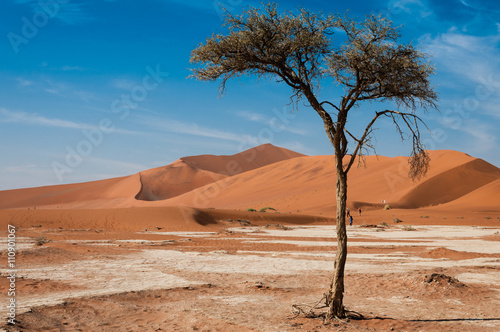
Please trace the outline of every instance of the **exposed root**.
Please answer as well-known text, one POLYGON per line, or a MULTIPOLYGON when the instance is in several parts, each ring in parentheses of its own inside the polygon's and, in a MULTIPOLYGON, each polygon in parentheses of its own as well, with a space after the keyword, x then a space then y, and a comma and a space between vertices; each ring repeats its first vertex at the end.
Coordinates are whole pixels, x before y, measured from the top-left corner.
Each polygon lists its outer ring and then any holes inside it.
POLYGON ((350 325, 348 320, 361 320, 366 318, 358 312, 345 309, 345 318, 340 318, 336 317, 330 318, 328 316, 328 312, 323 309, 329 308, 328 301, 328 295, 323 293, 323 297, 319 301, 311 303, 298 303, 292 305, 292 313, 296 316, 300 315, 307 318, 322 318, 324 324, 329 324, 335 321, 339 323, 346 324, 350 325))
POLYGON ((318 301, 310 304, 304 303, 292 304, 292 313, 297 316, 302 315, 307 318, 315 318, 326 317, 326 312, 317 312, 317 311, 328 307, 326 304, 327 295, 323 293, 323 297, 318 301), (323 305, 319 305, 323 302, 323 305))

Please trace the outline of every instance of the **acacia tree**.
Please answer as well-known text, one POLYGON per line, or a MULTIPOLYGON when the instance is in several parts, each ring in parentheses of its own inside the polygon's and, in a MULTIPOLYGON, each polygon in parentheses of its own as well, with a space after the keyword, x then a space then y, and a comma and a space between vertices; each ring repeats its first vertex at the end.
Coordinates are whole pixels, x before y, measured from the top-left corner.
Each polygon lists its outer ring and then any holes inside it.
POLYGON ((409 160, 410 169, 409 176, 415 180, 427 172, 429 158, 421 142, 419 125, 426 125, 416 114, 416 110, 436 108, 437 96, 430 85, 429 77, 434 71, 426 56, 410 44, 397 43, 400 36, 399 29, 384 17, 371 15, 362 20, 356 20, 346 15, 328 15, 312 13, 302 8, 294 12, 279 13, 277 4, 269 3, 261 9, 249 8, 240 15, 226 14, 224 26, 228 26, 228 34, 212 36, 191 52, 191 62, 199 65, 193 71, 192 77, 205 81, 221 80, 219 93, 224 94, 228 80, 245 75, 277 79, 292 88, 291 100, 296 104, 305 99, 310 107, 321 117, 327 135, 335 151, 336 185, 336 215, 337 247, 333 277, 326 298, 327 318, 344 318, 347 312, 343 305, 344 283, 344 272, 347 254, 347 239, 345 222, 347 195, 347 175, 357 158, 361 160, 367 149, 374 148, 370 143, 376 120, 389 116, 403 140, 409 137, 412 141, 412 149, 409 160), (382 105, 393 104, 395 109, 382 108, 367 116, 367 124, 363 132, 356 134, 347 127, 348 116, 362 101, 387 101, 382 105), (322 100, 320 93, 321 83, 341 85, 344 94, 337 98, 322 100), (344 41, 339 43, 333 41, 337 34, 344 41), (348 147, 354 150, 348 155, 348 147))

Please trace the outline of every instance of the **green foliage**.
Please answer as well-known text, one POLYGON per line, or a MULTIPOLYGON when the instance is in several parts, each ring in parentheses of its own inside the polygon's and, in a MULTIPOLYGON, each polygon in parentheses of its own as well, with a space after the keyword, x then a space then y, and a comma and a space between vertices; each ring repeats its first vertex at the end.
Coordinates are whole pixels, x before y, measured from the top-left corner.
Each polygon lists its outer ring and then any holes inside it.
POLYGON ((268 210, 276 211, 277 210, 271 207, 265 207, 259 210, 261 211, 258 212, 266 212, 268 210))
POLYGON ((390 210, 393 208, 388 204, 387 203, 384 207, 384 210, 390 210))
POLYGON ((251 212, 257 212, 257 210, 252 208, 248 208, 247 210, 246 208, 246 211, 251 212))

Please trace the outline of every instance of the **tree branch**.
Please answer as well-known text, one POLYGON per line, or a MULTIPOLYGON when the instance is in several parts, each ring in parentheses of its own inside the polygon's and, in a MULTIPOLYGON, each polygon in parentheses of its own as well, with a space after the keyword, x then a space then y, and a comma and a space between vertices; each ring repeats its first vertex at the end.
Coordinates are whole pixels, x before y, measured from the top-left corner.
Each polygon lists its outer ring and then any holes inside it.
MULTIPOLYGON (((420 154, 424 150, 422 145, 420 142, 420 131, 418 125, 419 122, 423 124, 428 129, 429 129, 421 118, 412 113, 388 110, 379 112, 375 112, 377 113, 366 127, 361 138, 357 139, 347 131, 346 132, 354 139, 358 142, 354 151, 351 155, 348 165, 345 170, 346 174, 350 170, 356 158, 367 141, 367 139, 372 131, 372 127, 378 118, 382 116, 388 116, 392 118, 397 130, 400 135, 402 140, 404 140, 403 131, 400 127, 396 119, 396 116, 400 116, 412 134, 413 142, 413 148, 412 155, 414 156, 420 154), (408 120, 413 119, 413 124, 408 120)), ((424 172, 425 174, 426 168, 424 172)))
POLYGON ((324 101, 320 103, 321 107, 323 104, 327 104, 331 106, 336 109, 336 110, 340 112, 340 110, 337 106, 332 103, 328 101, 324 101))

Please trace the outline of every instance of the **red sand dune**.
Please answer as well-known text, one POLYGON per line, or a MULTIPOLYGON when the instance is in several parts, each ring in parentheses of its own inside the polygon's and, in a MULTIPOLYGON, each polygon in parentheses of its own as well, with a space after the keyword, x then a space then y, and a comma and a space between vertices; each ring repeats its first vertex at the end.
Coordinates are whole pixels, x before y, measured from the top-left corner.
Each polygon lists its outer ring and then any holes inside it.
POLYGON ((249 149, 237 154, 228 156, 224 155, 220 156, 209 155, 205 155, 186 157, 179 159, 186 163, 200 169, 229 176, 235 175, 281 161, 303 156, 305 155, 283 148, 277 147, 271 144, 265 144, 249 149))
POLYGON ((135 199, 146 201, 154 201, 166 199, 174 197, 190 191, 194 189, 224 178, 224 175, 200 169, 179 159, 170 165, 145 171, 140 173, 141 191, 136 195, 135 199))
MULTIPOLYGON (((209 155, 185 157, 167 166, 149 170, 127 177, 77 184, 4 191, 0 192, 0 209, 44 209, 102 209, 140 207, 188 206, 198 208, 237 209, 260 208, 270 206, 282 212, 333 215, 335 210, 335 172, 333 166, 333 156, 306 156, 267 144, 232 156, 217 156, 209 155)), ((381 209, 386 203, 396 208, 414 209, 433 206, 443 208, 485 211, 500 211, 500 169, 484 161, 459 152, 442 150, 430 151, 431 161, 430 170, 426 177, 414 183, 407 176, 408 168, 406 156, 393 158, 370 156, 366 157, 366 166, 351 169, 348 180, 348 204, 350 208, 381 209)))
MULTIPOLYGON (((462 197, 500 178, 500 169, 482 160, 473 158, 465 154, 453 151, 431 151, 431 168, 426 177, 415 183, 407 177, 408 167, 406 157, 391 158, 370 156, 366 158, 366 167, 355 168, 349 173, 348 184, 348 203, 351 208, 381 208, 386 204, 396 207, 412 209, 446 203, 462 197)), ((315 156, 296 158, 281 162, 219 181, 166 201, 168 205, 184 204, 190 206, 224 208, 256 208, 271 206, 283 211, 317 213, 333 213, 335 205, 335 175, 332 156, 315 156)), ((470 204, 482 204, 481 193, 470 204)))
POLYGON ((46 208, 56 208, 64 206, 74 208, 84 208, 90 205, 99 203, 104 204, 113 204, 117 206, 129 204, 141 188, 139 174, 135 175, 92 182, 62 185, 40 187, 34 188, 0 191, 0 209, 25 208, 23 209, 46 208))
POLYGON ((468 210, 474 212, 500 212, 500 179, 497 179, 449 203, 443 205, 442 207, 451 210, 468 210))
POLYGON ((141 201, 151 201, 160 200, 176 196, 225 177, 264 166, 279 161, 304 155, 282 148, 276 147, 270 144, 265 144, 231 156, 220 156, 208 155, 185 157, 167 166, 156 168, 125 177, 82 183, 13 190, 0 191, 0 209, 25 208, 70 208, 74 209, 97 208, 123 208, 133 206, 141 206, 141 201))
POLYGON ((137 200, 152 201, 161 200, 171 198, 190 191, 194 189, 227 177, 258 168, 277 162, 301 156, 304 155, 283 148, 279 148, 269 144, 266 144, 229 156, 202 155, 198 156, 184 157, 167 166, 148 170, 140 173, 142 186, 141 191, 136 195, 137 200))
MULTIPOLYGON (((420 183, 398 201, 398 206, 404 208, 412 208, 435 205, 449 202, 462 197, 500 178, 500 169, 480 159, 475 159, 458 166, 457 166, 425 180, 420 183)), ((483 203, 481 200, 473 203, 483 203)))

